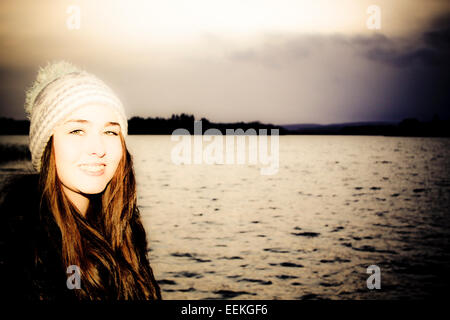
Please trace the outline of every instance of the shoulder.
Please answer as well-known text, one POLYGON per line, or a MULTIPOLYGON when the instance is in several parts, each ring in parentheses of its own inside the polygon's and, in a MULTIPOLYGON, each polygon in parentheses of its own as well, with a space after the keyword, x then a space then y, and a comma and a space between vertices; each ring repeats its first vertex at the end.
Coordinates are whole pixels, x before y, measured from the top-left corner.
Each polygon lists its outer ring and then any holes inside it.
POLYGON ((22 187, 26 185, 31 186, 31 184, 37 186, 39 181, 39 174, 37 173, 23 173, 21 174, 17 174, 8 176, 7 178, 3 179, 5 181, 1 184, 3 185, 2 190, 2 192, 5 188, 10 187, 8 188, 22 187))
POLYGON ((39 174, 21 174, 9 177, 5 180, 1 188, 0 193, 0 204, 4 204, 12 201, 13 200, 21 200, 17 201, 17 205, 28 203, 32 200, 38 196, 39 184, 39 174))
POLYGON ((39 176, 35 174, 28 174, 13 177, 6 182, 1 190, 3 199, 0 205, 0 274, 8 274, 8 278, 1 284, 10 294, 10 298, 17 299, 35 300, 40 298, 55 299, 63 297, 64 292, 54 283, 59 283, 61 279, 65 280, 64 275, 59 268, 60 260, 59 241, 55 234, 47 232, 49 226, 46 221, 41 221, 40 209, 39 176))
POLYGON ((22 175, 18 175, 10 178, 4 184, 0 192, 0 225, 2 225, 2 229, 7 228, 10 232, 37 218, 39 210, 39 204, 40 200, 38 184, 39 180, 39 176, 36 174, 26 174, 22 175))

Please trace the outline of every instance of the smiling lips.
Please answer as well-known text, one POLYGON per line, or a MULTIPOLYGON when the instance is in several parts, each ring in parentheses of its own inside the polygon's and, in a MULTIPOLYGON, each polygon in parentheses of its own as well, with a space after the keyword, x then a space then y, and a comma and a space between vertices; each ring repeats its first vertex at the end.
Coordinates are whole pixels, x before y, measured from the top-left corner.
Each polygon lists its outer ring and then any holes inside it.
POLYGON ((99 176, 104 174, 106 164, 102 163, 95 163, 93 164, 83 164, 79 165, 79 168, 85 173, 92 176, 99 176))

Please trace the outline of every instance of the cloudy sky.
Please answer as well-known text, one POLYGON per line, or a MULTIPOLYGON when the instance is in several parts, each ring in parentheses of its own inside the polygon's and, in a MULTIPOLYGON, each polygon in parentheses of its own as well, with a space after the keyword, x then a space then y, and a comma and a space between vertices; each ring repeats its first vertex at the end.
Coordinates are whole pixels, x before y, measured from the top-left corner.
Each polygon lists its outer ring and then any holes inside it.
POLYGON ((399 121, 408 116, 428 120, 437 114, 442 118, 450 118, 449 70, 450 62, 450 0, 318 0, 314 1, 290 0, 170 0, 160 1, 138 0, 1 0, 0 6, 0 117, 25 118, 23 107, 25 90, 31 83, 38 69, 49 61, 62 59, 70 61, 100 77, 116 91, 125 104, 129 116, 164 117, 183 112, 221 122, 256 121, 278 124, 305 123, 329 123, 363 121, 399 121), (376 21, 372 11, 368 12, 369 5, 376 5, 380 10, 380 29, 369 29, 366 23, 376 21), (68 28, 76 25, 76 8, 80 11, 79 29, 68 28))

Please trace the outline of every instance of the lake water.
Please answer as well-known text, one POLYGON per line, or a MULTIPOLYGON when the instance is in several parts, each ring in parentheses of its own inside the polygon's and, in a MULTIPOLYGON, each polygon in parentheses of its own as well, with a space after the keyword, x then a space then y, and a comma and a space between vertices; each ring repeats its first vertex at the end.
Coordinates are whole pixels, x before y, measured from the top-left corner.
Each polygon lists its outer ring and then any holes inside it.
MULTIPOLYGON (((450 270, 450 139, 347 136, 281 136, 279 142, 279 172, 273 175, 260 175, 261 165, 175 165, 171 160, 171 151, 176 143, 171 141, 169 136, 129 136, 126 141, 134 157, 138 188, 138 202, 150 243, 150 260, 165 299, 378 299, 422 298, 446 294, 450 270), (370 275, 366 269, 372 265, 379 266, 381 273, 381 289, 368 289, 366 281, 370 275)), ((30 163, 22 161, 0 165, 0 172, 3 176, 30 168, 30 163)), ((1 137, 0 143, 26 144, 27 137, 1 137)))

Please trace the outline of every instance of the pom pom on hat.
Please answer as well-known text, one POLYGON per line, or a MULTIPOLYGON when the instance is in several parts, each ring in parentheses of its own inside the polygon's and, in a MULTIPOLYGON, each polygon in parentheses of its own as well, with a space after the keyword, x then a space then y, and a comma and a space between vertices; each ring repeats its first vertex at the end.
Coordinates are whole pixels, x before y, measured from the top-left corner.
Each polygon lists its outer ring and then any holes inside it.
POLYGON ((72 64, 68 62, 64 61, 58 61, 53 63, 49 63, 44 67, 40 67, 36 80, 33 84, 26 92, 25 107, 25 111, 29 120, 31 117, 34 102, 39 93, 50 83, 59 78, 67 74, 72 73, 86 73, 82 70, 81 70, 72 64))

